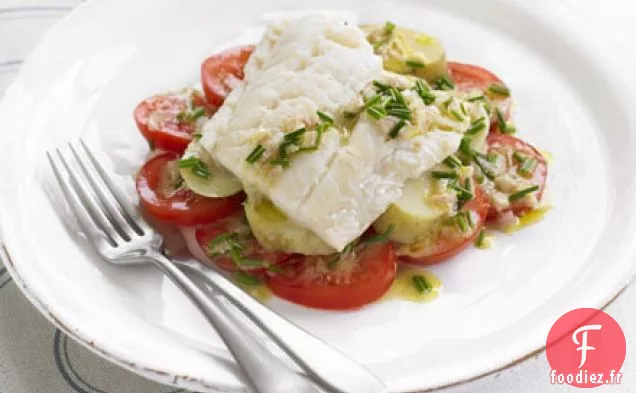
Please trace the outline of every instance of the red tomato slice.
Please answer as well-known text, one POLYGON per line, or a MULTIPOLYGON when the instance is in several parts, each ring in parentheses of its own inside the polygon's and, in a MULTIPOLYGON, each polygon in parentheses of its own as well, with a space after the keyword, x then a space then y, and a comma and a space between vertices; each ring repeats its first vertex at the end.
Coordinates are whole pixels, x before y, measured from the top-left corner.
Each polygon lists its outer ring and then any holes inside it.
MULTIPOLYGON (((488 137, 487 141, 489 153, 495 153, 510 157, 515 152, 527 157, 535 159, 537 163, 529 182, 540 187, 536 194, 538 201, 542 198, 548 173, 548 166, 545 157, 534 147, 528 143, 520 139, 513 136, 499 133, 491 133, 488 137)), ((488 214, 488 219, 493 219, 508 211, 512 211, 516 216, 520 216, 533 209, 531 207, 524 205, 522 201, 518 201, 512 203, 509 209, 502 211, 497 211, 492 205, 488 214)), ((519 164, 512 160, 505 160, 508 167, 504 169, 507 172, 518 169, 519 164)))
POLYGON ((267 284, 274 294, 289 301, 310 307, 333 310, 352 309, 359 308, 380 298, 390 287, 395 279, 397 267, 392 245, 388 243, 380 244, 359 245, 350 257, 345 257, 331 268, 329 263, 336 257, 332 256, 321 257, 297 256, 286 263, 282 272, 267 276, 267 284))
POLYGON ((236 81, 243 79, 244 75, 243 69, 254 49, 254 45, 232 48, 207 58, 202 65, 201 70, 201 77, 204 93, 209 104, 217 107, 221 106, 226 97, 232 90, 236 81))
POLYGON ((478 185, 475 189, 475 197, 470 201, 465 204, 461 210, 470 213, 473 221, 473 225, 468 231, 464 232, 454 225, 444 226, 437 233, 436 237, 425 243, 418 243, 404 246, 398 250, 398 256, 400 260, 409 263, 421 265, 431 265, 443 262, 458 254, 474 242, 479 233, 484 226, 489 208, 489 203, 486 195, 478 185))
MULTIPOLYGON (((478 66, 453 62, 448 62, 448 68, 449 74, 459 90, 463 92, 478 92, 485 93, 491 84, 500 84, 506 86, 501 79, 491 72, 478 66)), ((503 112, 506 121, 510 116, 512 101, 510 97, 502 97, 492 98, 492 102, 503 112)), ((497 127, 497 119, 493 112, 492 120, 494 128, 497 127)))
POLYGON ((205 253, 213 259, 219 267, 230 272, 240 271, 248 271, 263 278, 263 274, 268 270, 268 266, 259 266, 237 265, 229 255, 211 256, 208 245, 215 239, 222 235, 235 234, 237 240, 244 249, 240 252, 243 258, 254 260, 261 260, 271 265, 279 265, 290 258, 291 254, 266 250, 262 247, 251 233, 247 221, 242 212, 238 212, 226 218, 201 227, 197 228, 196 233, 196 237, 199 244, 205 253))
POLYGON ((134 117, 137 125, 142 134, 148 141, 151 146, 165 150, 182 154, 189 144, 196 129, 196 122, 185 119, 180 119, 182 113, 193 111, 197 108, 203 108, 205 116, 210 117, 213 111, 205 102, 201 93, 193 90, 188 90, 181 94, 157 95, 144 100, 134 109, 134 117))
POLYGON ((174 175, 177 171, 175 162, 179 159, 179 155, 172 153, 164 153, 149 160, 139 171, 136 182, 136 187, 143 207, 152 215, 159 219, 167 221, 184 226, 191 226, 208 223, 225 217, 240 209, 245 195, 241 193, 225 198, 208 198, 197 195, 191 191, 182 187, 175 188, 175 179, 179 178, 174 175))

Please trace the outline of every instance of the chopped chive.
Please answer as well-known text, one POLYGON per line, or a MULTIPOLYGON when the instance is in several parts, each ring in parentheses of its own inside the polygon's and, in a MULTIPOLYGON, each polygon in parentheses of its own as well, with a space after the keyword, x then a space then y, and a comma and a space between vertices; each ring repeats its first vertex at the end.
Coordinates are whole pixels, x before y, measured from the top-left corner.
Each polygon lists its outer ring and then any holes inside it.
POLYGON ((458 168, 462 166, 462 162, 454 155, 450 155, 445 159, 443 161, 444 164, 452 168, 458 168))
POLYGON ((517 192, 509 196, 509 200, 511 203, 521 199, 530 194, 539 190, 539 185, 534 185, 536 186, 529 187, 520 191, 517 192))
POLYGON ((484 95, 481 95, 473 97, 467 99, 468 102, 473 102, 485 100, 485 96, 484 95))
POLYGON ((486 160, 491 163, 496 163, 499 156, 498 154, 493 152, 489 152, 486 156, 486 160))
POLYGON ((274 264, 270 264, 267 266, 267 270, 272 273, 280 273, 284 270, 279 266, 274 264))
POLYGON ((509 97, 511 92, 509 88, 502 84, 498 83, 489 84, 488 91, 494 94, 506 97, 509 97))
POLYGON ((468 116, 466 108, 464 103, 462 101, 460 104, 460 108, 462 113, 464 116, 468 116))
POLYGON ((396 117, 400 119, 407 120, 411 120, 411 112, 409 109, 403 108, 405 109, 399 108, 390 108, 385 111, 388 115, 396 117))
POLYGON ((472 138, 466 136, 461 140, 459 150, 464 154, 469 157, 472 157, 474 154, 473 150, 471 146, 472 140, 472 138))
POLYGON ((448 109, 451 104, 453 100, 452 96, 451 98, 448 99, 442 103, 442 104, 447 111, 448 109))
POLYGON ((473 187, 472 182, 470 178, 466 178, 465 181, 464 185, 465 189, 471 192, 472 194, 473 190, 473 187))
POLYGON ((400 119, 392 128, 389 133, 389 137, 392 139, 396 138, 399 134, 402 129, 406 125, 406 121, 404 119, 400 119))
POLYGON ((207 165, 200 160, 199 159, 197 163, 192 169, 193 174, 197 176, 205 179, 209 178, 210 174, 211 174, 207 165))
POLYGON ((195 109, 188 115, 189 120, 192 122, 194 122, 199 118, 205 115, 206 112, 204 107, 199 107, 195 109))
POLYGON ((247 267, 262 267, 265 265, 265 261, 258 259, 249 259, 241 258, 239 262, 239 265, 247 267))
POLYGON ((451 184, 450 187, 458 193, 458 199, 461 201, 467 201, 473 199, 474 195, 471 190, 465 188, 456 184, 451 184))
POLYGON ((379 90, 383 92, 389 90, 390 88, 390 86, 383 83, 379 81, 375 80, 374 79, 373 84, 378 90, 379 90))
POLYGON ((245 160, 249 163, 252 164, 259 160, 263 155, 265 151, 265 149, 262 145, 258 144, 248 156, 245 160))
POLYGON ((425 104, 426 105, 430 105, 435 102, 436 98, 436 96, 432 93, 428 87, 423 81, 418 79, 416 82, 414 89, 418 94, 425 104))
POLYGON ((518 171, 521 175, 527 178, 531 177, 533 175, 536 168, 538 164, 537 160, 536 160, 532 158, 527 158, 521 165, 518 171))
POLYGON ((517 130, 516 127, 515 127, 509 123, 507 123, 504 130, 504 133, 510 135, 515 134, 517 130))
POLYGON ((412 283, 418 292, 422 294, 428 292, 432 291, 432 285, 426 280, 424 276, 418 275, 414 275, 412 278, 412 283))
POLYGON ((234 274, 234 280, 240 284, 248 286, 252 286, 260 284, 260 279, 254 276, 244 272, 239 271, 234 274))
POLYGON ((367 113, 374 118, 374 119, 379 120, 387 116, 387 112, 384 108, 376 106, 372 106, 367 108, 367 113))
POLYGON ((446 76, 442 76, 436 81, 436 85, 438 89, 443 90, 451 90, 455 88, 455 84, 446 76))
POLYGON ((431 174, 433 178, 438 179, 456 179, 459 175, 455 172, 454 172, 432 171, 431 174))
POLYGON ((283 141, 295 141, 306 132, 306 128, 302 126, 302 128, 296 130, 285 135, 283 139, 285 140, 283 141))
POLYGON ((195 140, 200 140, 202 137, 202 133, 200 132, 196 132, 192 135, 194 141, 195 140))
POLYGON ((236 235, 233 233, 225 233, 217 236, 208 243, 207 247, 209 251, 213 251, 214 248, 222 243, 226 242, 230 239, 236 235))
POLYGON ((473 122, 470 127, 466 130, 465 134, 468 135, 474 135, 478 133, 486 128, 485 119, 486 118, 482 117, 481 118, 473 122))
POLYGON ((475 242, 475 246, 479 248, 483 248, 485 246, 484 242, 485 240, 486 232, 483 228, 479 233, 477 237, 475 242))
POLYGON ((388 21, 387 21, 385 25, 385 31, 389 34, 391 34, 396 28, 396 24, 392 22, 388 21))
POLYGON ((482 173, 478 173, 475 177, 477 181, 479 184, 483 184, 485 181, 485 177, 482 173))
POLYGON ((496 114, 498 125, 500 131, 505 133, 507 125, 504 114, 503 113, 500 108, 496 108, 496 114))
POLYGON ((363 107, 364 109, 368 108, 377 104, 381 101, 382 97, 381 95, 377 94, 376 94, 364 103, 363 107))
POLYGON ((365 244, 384 243, 388 241, 390 236, 394 229, 394 225, 390 225, 382 234, 378 234, 368 238, 362 240, 361 243, 365 244))
POLYGON ((475 224, 470 210, 463 211, 465 216, 468 224, 469 224, 470 228, 473 228, 475 224))
POLYGON ((478 167, 481 171, 483 175, 487 177, 488 179, 493 180, 495 176, 494 175, 488 168, 486 168, 477 156, 473 156, 473 160, 478 167))
POLYGON ((515 151, 512 156, 514 160, 521 164, 526 160, 526 157, 523 155, 515 151))
POLYGON ((408 67, 415 68, 425 68, 426 64, 422 62, 417 60, 406 60, 406 62, 405 62, 408 67))
POLYGON ((195 157, 187 157, 189 158, 184 158, 177 161, 177 164, 179 168, 194 168, 197 164, 199 162, 199 158, 195 157))
POLYGON ((462 232, 468 232, 469 228, 469 224, 467 221, 465 214, 462 213, 464 212, 459 212, 461 213, 457 213, 454 217, 454 220, 456 224, 462 232))
POLYGON ((324 122, 330 124, 330 125, 334 123, 334 121, 332 117, 321 111, 317 111, 317 114, 320 119, 324 122))
POLYGON ((181 188, 183 186, 184 180, 182 177, 179 177, 175 182, 173 185, 173 187, 175 190, 181 188))
POLYGON ((457 111, 455 110, 451 110, 450 112, 453 117, 458 121, 462 122, 465 120, 464 116, 457 111))

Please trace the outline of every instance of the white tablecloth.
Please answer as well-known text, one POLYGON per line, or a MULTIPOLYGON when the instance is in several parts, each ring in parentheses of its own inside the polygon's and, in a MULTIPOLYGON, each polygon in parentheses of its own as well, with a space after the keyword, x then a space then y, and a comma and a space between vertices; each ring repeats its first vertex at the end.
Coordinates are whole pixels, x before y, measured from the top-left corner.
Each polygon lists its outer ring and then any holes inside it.
MULTIPOLYGON (((107 362, 75 343, 47 322, 27 301, 11 281, 5 269, 0 264, 0 393, 154 393, 183 392, 172 388, 159 385, 141 378, 107 362)), ((80 2, 80 0, 0 0, 0 94, 5 90, 20 67, 23 58, 47 29, 80 2)), ((439 393, 505 393, 572 392, 578 389, 549 385, 549 368, 544 352, 522 363, 474 382, 448 389, 439 393)), ((608 0, 601 2, 590 0, 559 0, 571 4, 573 11, 586 16, 592 27, 602 19, 609 18, 616 31, 609 32, 618 40, 629 46, 636 37, 636 18, 631 3, 624 0, 608 0)), ((599 392, 636 392, 636 361, 631 354, 636 353, 636 345, 634 341, 636 325, 636 285, 627 290, 607 310, 622 326, 626 335, 628 348, 622 385, 595 389, 599 392)))

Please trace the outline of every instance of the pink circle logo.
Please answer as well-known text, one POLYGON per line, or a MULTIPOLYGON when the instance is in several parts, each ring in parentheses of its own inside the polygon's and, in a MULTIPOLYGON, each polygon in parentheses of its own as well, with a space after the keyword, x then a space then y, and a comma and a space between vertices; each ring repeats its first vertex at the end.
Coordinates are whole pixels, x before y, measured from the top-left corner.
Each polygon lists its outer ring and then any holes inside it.
POLYGON ((623 365, 626 354, 626 342, 624 333, 620 326, 612 317, 600 310, 586 308, 570 311, 557 320, 550 330, 546 344, 546 352, 549 363, 552 369, 550 376, 551 384, 567 384, 575 387, 586 388, 597 387, 606 384, 620 384, 621 375, 620 370, 623 365))

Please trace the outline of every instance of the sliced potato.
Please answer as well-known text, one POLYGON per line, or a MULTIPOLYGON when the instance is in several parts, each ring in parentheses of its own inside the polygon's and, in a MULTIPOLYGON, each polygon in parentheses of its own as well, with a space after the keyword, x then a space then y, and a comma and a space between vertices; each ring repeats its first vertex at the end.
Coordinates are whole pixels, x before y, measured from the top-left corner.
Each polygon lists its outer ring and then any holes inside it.
POLYGON ((238 178, 215 161, 206 151, 195 144, 191 144, 183 158, 192 157, 198 157, 209 170, 210 176, 206 178, 195 175, 192 168, 180 168, 180 173, 187 187, 197 194, 207 197, 226 197, 237 193, 243 189, 242 185, 238 178))
POLYGON ((292 253, 299 253, 307 255, 327 255, 336 252, 313 232, 294 223, 290 220, 276 207, 267 198, 250 198, 245 206, 245 213, 251 228, 254 235, 261 245, 267 249, 292 253))
POLYGON ((429 82, 434 82, 442 76, 448 76, 445 50, 440 41, 433 37, 410 29, 399 27, 388 29, 386 25, 367 25, 362 27, 368 34, 368 38, 376 53, 384 58, 384 66, 386 70, 402 74, 411 74, 425 79, 429 82))
POLYGON ((377 232, 382 233, 392 226, 391 240, 398 242, 407 244, 412 243, 424 238, 437 228, 438 225, 448 217, 447 210, 445 207, 434 202, 429 198, 433 190, 433 181, 428 173, 419 178, 410 180, 405 183, 403 196, 398 201, 391 205, 385 213, 379 217, 374 224, 374 228, 377 232))

